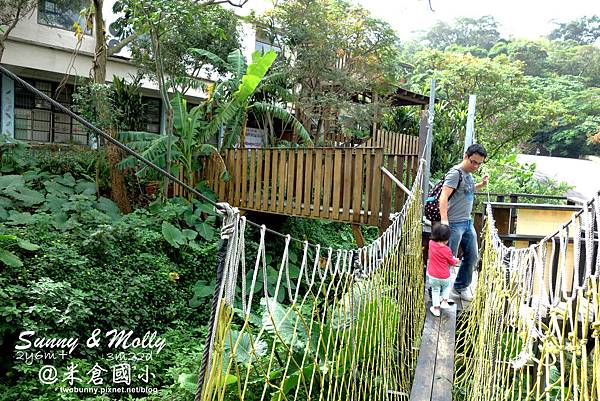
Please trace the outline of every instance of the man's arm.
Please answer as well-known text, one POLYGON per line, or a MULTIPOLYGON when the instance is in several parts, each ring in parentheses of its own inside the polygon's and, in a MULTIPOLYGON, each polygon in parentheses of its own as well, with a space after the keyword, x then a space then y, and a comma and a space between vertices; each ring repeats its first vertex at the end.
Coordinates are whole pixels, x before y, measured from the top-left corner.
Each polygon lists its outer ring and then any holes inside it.
POLYGON ((454 188, 444 185, 441 192, 439 200, 439 207, 440 211, 441 223, 448 225, 448 200, 454 190, 454 188))

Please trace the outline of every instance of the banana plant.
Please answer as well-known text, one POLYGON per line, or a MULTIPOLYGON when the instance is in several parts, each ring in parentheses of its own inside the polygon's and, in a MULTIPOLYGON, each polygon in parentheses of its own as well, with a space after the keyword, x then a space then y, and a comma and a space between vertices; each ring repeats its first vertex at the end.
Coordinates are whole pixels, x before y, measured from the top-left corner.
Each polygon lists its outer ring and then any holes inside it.
POLYGON ((266 102, 257 100, 255 95, 261 92, 271 91, 277 81, 281 79, 281 74, 266 74, 277 57, 277 53, 272 50, 264 54, 257 51, 252 54, 252 62, 248 65, 240 50, 235 50, 228 55, 227 60, 224 60, 215 54, 203 49, 189 49, 192 55, 208 58, 217 67, 221 67, 229 73, 229 77, 215 85, 207 102, 206 108, 210 121, 206 128, 208 137, 215 135, 221 127, 225 128, 223 142, 221 147, 233 147, 243 136, 249 113, 253 113, 257 115, 268 114, 277 118, 290 125, 298 137, 308 144, 313 144, 310 136, 302 124, 287 110, 274 102, 266 102))
MULTIPOLYGON (((171 105, 173 109, 173 124, 174 132, 169 142, 167 135, 156 134, 145 132, 122 132, 120 136, 134 150, 140 151, 142 155, 161 166, 166 166, 167 147, 170 146, 171 157, 174 162, 172 174, 177 175, 179 167, 183 169, 186 183, 193 185, 193 173, 198 169, 197 160, 202 155, 213 155, 220 158, 216 147, 208 143, 210 139, 206 126, 210 123, 206 122, 206 114, 204 105, 197 106, 187 111, 187 100, 177 92, 171 100, 171 105)), ((123 167, 135 167, 136 160, 130 157, 122 162, 123 167)))

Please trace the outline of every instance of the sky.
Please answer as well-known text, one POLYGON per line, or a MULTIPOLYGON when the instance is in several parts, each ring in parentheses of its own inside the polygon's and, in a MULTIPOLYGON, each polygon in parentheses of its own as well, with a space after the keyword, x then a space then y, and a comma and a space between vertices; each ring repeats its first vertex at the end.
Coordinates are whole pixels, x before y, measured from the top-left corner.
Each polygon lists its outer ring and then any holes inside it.
POLYGON ((600 15, 600 0, 445 0, 431 0, 431 4, 434 11, 430 11, 428 0, 352 0, 371 11, 373 15, 390 23, 396 30, 401 40, 415 38, 420 35, 414 31, 426 31, 430 28, 439 20, 450 22, 460 16, 476 18, 486 15, 493 15, 500 25, 499 30, 503 37, 535 39, 549 34, 556 25, 552 22, 565 22, 585 16, 600 15))
MULTIPOLYGON (((417 31, 426 31, 430 28, 439 20, 450 23, 456 18, 462 16, 476 18, 486 15, 493 15, 500 25, 499 30, 504 38, 520 38, 535 39, 549 34, 556 25, 552 22, 565 22, 585 16, 600 15, 600 0, 431 0, 433 12, 429 9, 428 0, 349 0, 360 5, 371 11, 372 15, 388 22, 395 28, 401 40, 417 39, 420 35, 417 31)), ((248 5, 259 12, 269 7, 272 3, 268 0, 250 0, 248 5)))

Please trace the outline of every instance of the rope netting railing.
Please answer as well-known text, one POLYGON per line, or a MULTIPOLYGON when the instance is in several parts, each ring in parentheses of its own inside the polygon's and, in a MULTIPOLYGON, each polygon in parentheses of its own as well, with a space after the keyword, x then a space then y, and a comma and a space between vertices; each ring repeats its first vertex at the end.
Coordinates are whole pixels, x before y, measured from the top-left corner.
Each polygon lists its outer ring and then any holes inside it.
POLYGON ((304 243, 299 263, 290 263, 290 240, 288 236, 277 262, 277 269, 268 269, 265 248, 268 238, 264 226, 259 231, 258 249, 246 256, 245 236, 246 222, 236 209, 226 206, 223 234, 227 239, 222 249, 223 268, 218 273, 208 348, 201 372, 196 400, 408 400, 424 318, 422 250, 421 246, 422 216, 421 167, 412 187, 412 193, 401 212, 392 216, 392 224, 377 240, 363 248, 351 250, 324 248, 304 243))
POLYGON ((495 228, 491 208, 488 204, 481 257, 482 263, 475 299, 458 323, 454 391, 454 400, 486 400, 587 401, 600 400, 600 266, 598 232, 600 225, 600 200, 598 195, 554 234, 527 248, 517 249, 503 244, 495 228))

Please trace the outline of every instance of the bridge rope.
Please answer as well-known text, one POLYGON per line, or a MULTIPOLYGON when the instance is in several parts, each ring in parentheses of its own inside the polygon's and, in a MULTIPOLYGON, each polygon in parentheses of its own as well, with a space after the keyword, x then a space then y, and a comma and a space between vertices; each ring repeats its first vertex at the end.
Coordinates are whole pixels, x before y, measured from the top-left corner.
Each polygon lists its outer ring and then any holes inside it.
POLYGON ((570 222, 562 226, 556 233, 527 248, 519 249, 505 246, 498 235, 490 206, 488 205, 481 256, 482 262, 475 299, 468 310, 462 314, 457 331, 456 373, 454 387, 454 400, 491 401, 495 400, 578 401, 600 400, 600 266, 598 232, 600 225, 600 200, 597 195, 580 213, 574 214, 570 222))
POLYGON ((263 225, 259 231, 260 238, 257 252, 246 256, 245 236, 246 220, 234 207, 220 205, 227 213, 227 251, 224 259, 221 283, 216 292, 216 305, 208 349, 208 361, 202 373, 197 400, 269 400, 273 401, 310 400, 408 400, 424 318, 424 282, 421 241, 422 223, 421 163, 410 195, 401 212, 392 216, 392 224, 377 240, 365 247, 352 250, 325 248, 304 243, 301 250, 302 259, 294 264, 290 259, 291 240, 287 237, 275 270, 269 267, 265 250, 268 232, 263 225))

